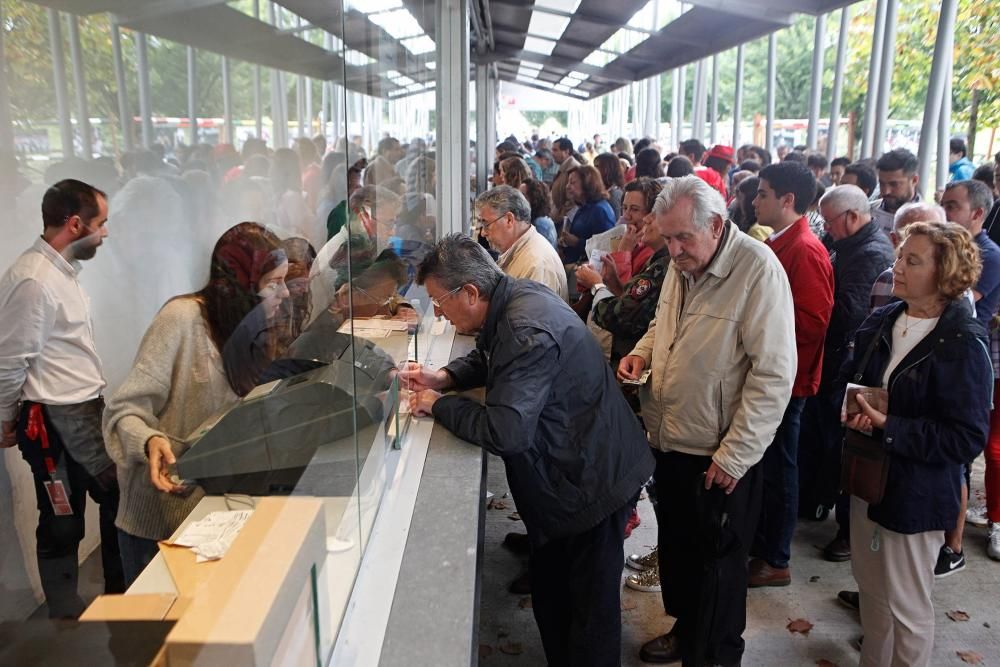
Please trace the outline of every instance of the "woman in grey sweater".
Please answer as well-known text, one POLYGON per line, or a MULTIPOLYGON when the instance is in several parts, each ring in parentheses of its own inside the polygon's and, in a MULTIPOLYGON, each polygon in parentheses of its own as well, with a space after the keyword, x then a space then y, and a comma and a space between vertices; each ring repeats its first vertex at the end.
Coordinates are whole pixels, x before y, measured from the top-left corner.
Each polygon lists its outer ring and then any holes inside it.
POLYGON ((163 306, 144 335, 132 369, 122 386, 108 399, 103 427, 108 453, 117 465, 121 499, 116 522, 126 581, 129 586, 157 552, 157 541, 169 538, 205 493, 199 488, 178 486, 171 480, 168 468, 189 445, 189 437, 207 418, 246 392, 224 370, 240 364, 224 364, 222 353, 233 334, 252 313, 272 319, 288 293, 284 281, 289 265, 278 238, 259 224, 245 221, 225 232, 213 250, 209 282, 198 292, 173 298, 163 306))

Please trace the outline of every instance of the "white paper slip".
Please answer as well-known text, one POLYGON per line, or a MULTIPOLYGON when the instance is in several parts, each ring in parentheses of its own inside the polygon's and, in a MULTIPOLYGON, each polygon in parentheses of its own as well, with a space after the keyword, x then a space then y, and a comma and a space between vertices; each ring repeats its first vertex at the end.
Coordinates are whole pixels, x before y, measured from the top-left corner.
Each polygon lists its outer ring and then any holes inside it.
POLYGON ((430 332, 431 335, 436 336, 444 334, 446 327, 446 323, 443 319, 438 319, 432 324, 430 332))
POLYGON ((352 333, 363 336, 372 336, 383 337, 395 332, 405 332, 408 328, 408 323, 400 320, 384 319, 355 319, 345 321, 337 332, 350 335, 352 333))
POLYGON ((196 562, 202 562, 220 559, 227 551, 251 515, 254 510, 237 510, 212 512, 202 519, 188 525, 181 534, 172 544, 191 548, 196 555, 196 562))

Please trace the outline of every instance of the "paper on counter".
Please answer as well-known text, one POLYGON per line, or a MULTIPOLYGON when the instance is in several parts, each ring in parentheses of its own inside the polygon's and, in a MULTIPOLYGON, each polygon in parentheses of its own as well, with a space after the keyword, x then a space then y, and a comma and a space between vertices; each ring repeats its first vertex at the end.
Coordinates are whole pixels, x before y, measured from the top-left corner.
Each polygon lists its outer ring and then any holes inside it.
POLYGON ((397 332, 405 332, 409 329, 406 321, 390 319, 355 319, 345 321, 337 332, 349 335, 354 334, 360 335, 366 337, 386 337, 392 333, 397 332))
POLYGON ((196 562, 202 562, 219 559, 223 557, 253 512, 253 510, 238 510, 234 511, 219 511, 210 513, 204 518, 188 525, 177 539, 170 543, 175 545, 191 548, 196 555, 196 562))

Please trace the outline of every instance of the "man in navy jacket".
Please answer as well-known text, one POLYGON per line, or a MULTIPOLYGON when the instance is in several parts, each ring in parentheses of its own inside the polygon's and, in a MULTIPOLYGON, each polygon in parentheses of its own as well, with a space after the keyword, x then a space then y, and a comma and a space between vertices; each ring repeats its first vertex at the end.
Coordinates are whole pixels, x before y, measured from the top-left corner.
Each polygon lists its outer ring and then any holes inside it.
POLYGON ((641 485, 652 475, 654 464, 643 430, 628 405, 598 345, 579 317, 554 293, 536 282, 506 277, 477 242, 457 234, 441 240, 420 266, 417 281, 425 285, 437 312, 462 331, 479 330, 476 350, 436 371, 412 363, 400 373, 411 389, 411 411, 417 415, 432 415, 452 433, 504 459, 510 489, 526 527, 531 545, 530 563, 533 609, 549 665, 619 665, 621 660, 620 581, 625 523, 641 485), (441 395, 438 391, 466 389, 486 385, 485 405, 458 395, 441 395))

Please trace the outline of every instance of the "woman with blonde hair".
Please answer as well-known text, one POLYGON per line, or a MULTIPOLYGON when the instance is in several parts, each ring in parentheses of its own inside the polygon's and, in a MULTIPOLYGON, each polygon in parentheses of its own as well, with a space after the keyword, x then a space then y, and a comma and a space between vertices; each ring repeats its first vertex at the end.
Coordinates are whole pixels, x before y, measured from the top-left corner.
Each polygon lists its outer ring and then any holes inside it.
POLYGON ((989 429, 989 413, 992 402, 992 367, 984 330, 963 295, 976 284, 981 268, 978 248, 966 230, 954 223, 916 222, 906 227, 893 268, 893 295, 901 300, 876 309, 856 332, 852 356, 846 359, 841 378, 874 390, 849 395, 842 418, 849 430, 845 443, 843 483, 851 496, 852 570, 859 586, 861 620, 865 635, 861 656, 861 666, 892 665, 924 666, 931 663, 935 620, 931 594, 942 531, 954 528, 959 509, 964 464, 975 459, 984 449, 989 429), (878 474, 863 477, 856 472, 875 461, 878 474), (873 456, 867 463, 854 454, 860 446, 873 456), (884 406, 872 398, 886 391, 884 406))

